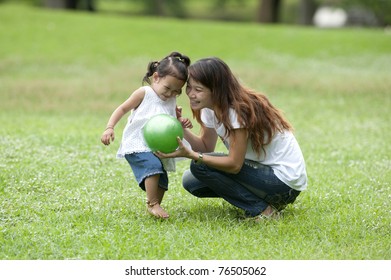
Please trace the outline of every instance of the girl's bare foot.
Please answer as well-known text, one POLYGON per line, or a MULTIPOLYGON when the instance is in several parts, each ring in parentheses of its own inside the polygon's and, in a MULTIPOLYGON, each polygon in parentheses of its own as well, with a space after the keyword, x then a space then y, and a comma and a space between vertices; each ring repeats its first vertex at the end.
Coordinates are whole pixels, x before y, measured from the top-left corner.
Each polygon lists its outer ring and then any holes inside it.
POLYGON ((169 214, 162 208, 158 202, 154 203, 151 203, 147 202, 147 208, 149 213, 154 216, 158 218, 167 219, 169 216, 169 214))

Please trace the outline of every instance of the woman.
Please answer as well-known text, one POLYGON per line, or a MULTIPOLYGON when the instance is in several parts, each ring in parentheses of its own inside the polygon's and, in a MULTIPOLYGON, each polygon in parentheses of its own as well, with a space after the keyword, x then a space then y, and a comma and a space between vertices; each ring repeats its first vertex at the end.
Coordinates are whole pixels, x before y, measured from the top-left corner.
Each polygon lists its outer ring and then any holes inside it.
POLYGON ((160 158, 179 157, 186 157, 192 159, 190 169, 183 174, 183 185, 186 190, 198 197, 221 197, 231 204, 244 210, 247 216, 260 218, 267 217, 277 217, 279 212, 289 203, 293 203, 300 192, 306 189, 307 183, 307 178, 304 159, 300 148, 292 132, 293 128, 280 111, 272 105, 264 95, 242 86, 233 74, 227 64, 218 58, 213 57, 199 60, 189 67, 189 77, 186 90, 194 116, 201 126, 201 131, 199 136, 192 133, 189 129, 185 129, 184 137, 191 145, 192 149, 186 148, 178 138, 179 149, 171 154, 156 153, 160 158), (219 137, 228 149, 227 155, 213 153, 219 137))

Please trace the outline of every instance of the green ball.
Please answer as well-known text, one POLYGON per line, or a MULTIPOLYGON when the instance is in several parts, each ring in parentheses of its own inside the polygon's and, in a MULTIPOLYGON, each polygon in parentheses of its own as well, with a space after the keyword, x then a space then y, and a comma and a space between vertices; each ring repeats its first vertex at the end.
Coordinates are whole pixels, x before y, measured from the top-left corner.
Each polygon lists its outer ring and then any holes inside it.
POLYGON ((160 151, 164 153, 170 153, 174 151, 178 148, 178 144, 177 139, 178 135, 183 140, 183 131, 181 123, 175 118, 169 115, 165 114, 161 114, 154 116, 147 122, 143 128, 143 132, 144 138, 149 148, 153 151, 160 151))

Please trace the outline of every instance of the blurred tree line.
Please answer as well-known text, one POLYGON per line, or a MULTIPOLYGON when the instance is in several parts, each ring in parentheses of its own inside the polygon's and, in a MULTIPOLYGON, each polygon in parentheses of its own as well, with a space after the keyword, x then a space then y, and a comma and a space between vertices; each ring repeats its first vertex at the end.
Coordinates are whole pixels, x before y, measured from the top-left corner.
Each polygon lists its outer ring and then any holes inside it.
POLYGON ((345 10, 355 12, 357 17, 373 14, 376 18, 376 25, 386 26, 391 24, 391 0, 0 0, 0 2, 25 2, 40 6, 97 12, 104 11, 104 7, 110 7, 121 6, 121 12, 125 14, 132 14, 132 8, 138 7, 139 14, 147 15, 186 18, 202 18, 226 20, 256 21, 262 23, 296 23, 304 25, 311 25, 313 17, 317 9, 322 6, 329 6, 337 8, 344 8, 345 10), (206 10, 208 15, 204 15, 206 10), (200 9, 203 5, 204 9, 200 9))

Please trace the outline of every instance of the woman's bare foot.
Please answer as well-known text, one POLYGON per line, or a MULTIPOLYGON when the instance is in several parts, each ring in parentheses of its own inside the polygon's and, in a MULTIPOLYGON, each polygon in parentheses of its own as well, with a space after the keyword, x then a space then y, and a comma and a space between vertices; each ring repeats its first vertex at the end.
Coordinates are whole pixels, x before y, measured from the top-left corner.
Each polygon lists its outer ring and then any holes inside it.
POLYGON ((280 217, 280 212, 278 212, 276 208, 275 208, 270 205, 259 215, 263 218, 270 219, 279 219, 280 217))
POLYGON ((280 217, 280 212, 279 212, 273 207, 269 205, 262 213, 257 216, 256 216, 252 218, 255 222, 259 222, 263 220, 272 220, 279 219, 280 217))
POLYGON ((154 216, 158 218, 167 219, 169 216, 169 214, 162 208, 158 202, 154 203, 147 203, 147 208, 149 213, 154 216))
POLYGON ((277 212, 273 207, 269 205, 261 214, 265 217, 271 217, 277 213, 277 212))

